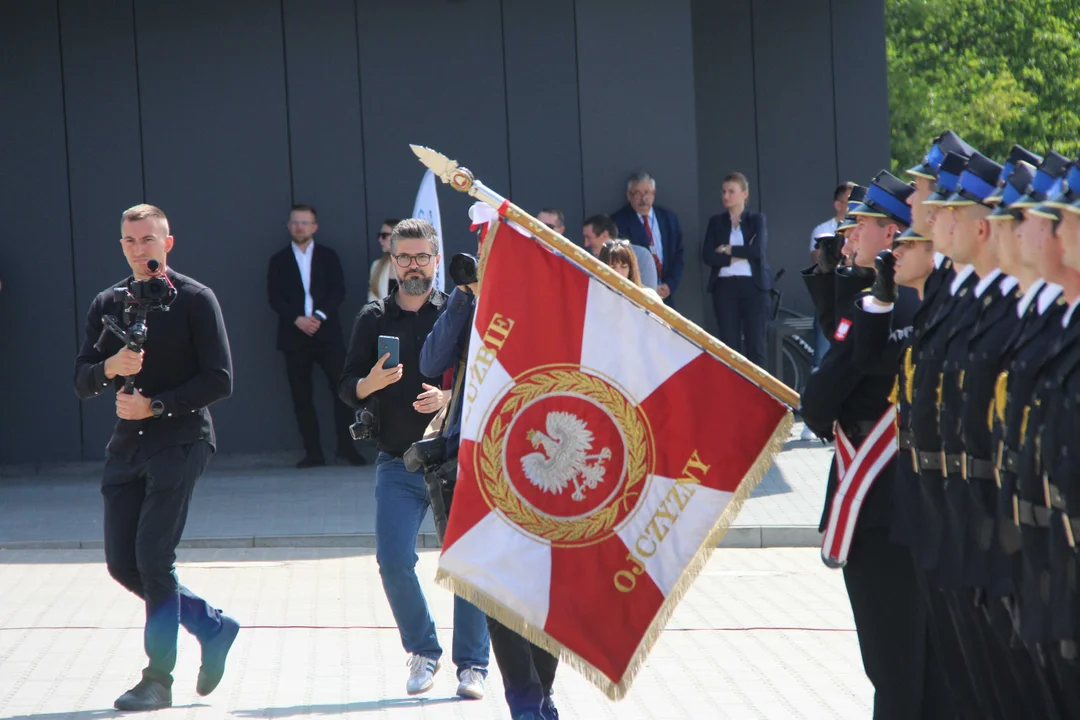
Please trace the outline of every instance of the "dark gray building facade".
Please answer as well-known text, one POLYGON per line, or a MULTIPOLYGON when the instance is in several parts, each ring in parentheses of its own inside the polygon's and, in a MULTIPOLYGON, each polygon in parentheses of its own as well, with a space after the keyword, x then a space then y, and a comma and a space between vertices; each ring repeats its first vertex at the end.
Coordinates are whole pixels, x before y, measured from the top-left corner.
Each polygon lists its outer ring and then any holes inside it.
MULTIPOLYGON (((118 242, 121 210, 144 200, 164 208, 177 240, 169 264, 213 287, 222 304, 234 354, 235 395, 213 408, 221 452, 264 452, 300 447, 281 356, 274 349, 275 321, 266 299, 265 276, 268 257, 289 241, 284 224, 291 202, 311 202, 320 212, 318 240, 336 248, 345 266, 349 293, 342 317, 351 318, 365 300, 368 269, 378 250, 375 235, 383 217, 408 215, 423 171, 407 145, 425 144, 459 160, 490 186, 532 211, 548 205, 564 209, 570 236, 578 241, 583 216, 616 210, 624 201, 624 179, 642 168, 658 178, 658 202, 680 214, 687 248, 687 271, 678 295, 681 312, 708 328, 714 327, 699 256, 706 219, 720 210, 720 180, 733 169, 751 179, 751 204, 768 215, 771 264, 786 269, 784 305, 811 310, 795 271, 808 263, 809 232, 831 213, 831 190, 839 180, 869 181, 889 160, 883 1, 879 0, 336 0, 57 0, 2 0, 0 9, 0 203, 4 224, 0 248, 0 310, 5 318, 0 369, 0 464, 101 458, 116 415, 107 398, 80 404, 71 388, 72 369, 91 298, 128 273, 118 242)), ((476 249, 465 212, 471 200, 443 186, 440 191, 446 252, 476 249)), ((329 425, 329 395, 322 394, 324 436, 329 425)))

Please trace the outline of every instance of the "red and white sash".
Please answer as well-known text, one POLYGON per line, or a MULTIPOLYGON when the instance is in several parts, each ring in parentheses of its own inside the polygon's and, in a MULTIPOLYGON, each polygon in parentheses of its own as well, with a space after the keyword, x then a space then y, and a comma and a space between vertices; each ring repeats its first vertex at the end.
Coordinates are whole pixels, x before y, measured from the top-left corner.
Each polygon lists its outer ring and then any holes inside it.
POLYGON ((822 546, 821 556, 824 563, 831 568, 840 568, 846 564, 859 514, 866 496, 883 469, 898 452, 896 424, 896 405, 892 404, 877 422, 857 450, 838 425, 835 428, 835 447, 839 481, 831 506, 822 546))

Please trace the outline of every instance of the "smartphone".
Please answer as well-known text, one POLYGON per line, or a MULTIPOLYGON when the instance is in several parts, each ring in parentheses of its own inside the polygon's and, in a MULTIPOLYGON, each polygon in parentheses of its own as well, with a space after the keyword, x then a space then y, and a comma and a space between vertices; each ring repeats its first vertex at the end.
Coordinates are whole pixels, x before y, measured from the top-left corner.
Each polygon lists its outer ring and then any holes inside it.
POLYGON ((377 355, 379 359, 384 355, 389 353, 389 357, 383 365, 383 369, 388 369, 393 368, 400 364, 399 349, 399 338, 392 336, 381 336, 378 337, 377 346, 377 355))

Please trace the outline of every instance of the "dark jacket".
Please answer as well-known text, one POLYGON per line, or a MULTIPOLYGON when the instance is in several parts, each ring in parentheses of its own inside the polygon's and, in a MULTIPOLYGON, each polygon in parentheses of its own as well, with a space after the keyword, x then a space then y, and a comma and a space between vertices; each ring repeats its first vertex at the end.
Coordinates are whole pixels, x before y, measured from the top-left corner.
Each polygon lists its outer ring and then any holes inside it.
MULTIPOLYGON (((107 450, 111 454, 130 462, 140 449, 146 458, 165 448, 206 440, 213 447, 217 447, 214 429, 208 406, 230 396, 233 385, 233 371, 229 343, 220 307, 212 290, 198 281, 169 269, 167 273, 178 293, 166 312, 151 312, 146 320, 147 330, 142 369, 134 378, 136 388, 142 395, 163 402, 164 410, 160 417, 137 420, 118 420, 107 450)), ((126 287, 134 279, 130 277, 97 294, 87 314, 83 345, 75 362, 74 387, 79 398, 85 400, 103 394, 112 395, 124 387, 125 378, 118 376, 110 380, 105 375, 104 360, 120 351, 123 342, 110 332, 104 336, 103 350, 99 352, 95 347, 103 328, 103 315, 115 316, 122 326, 127 324, 121 304, 112 289, 126 287)))
POLYGON ((294 325, 296 318, 305 315, 305 295, 301 276, 291 243, 271 257, 268 272, 267 286, 270 305, 278 315, 277 349, 284 351, 296 350, 314 341, 328 342, 340 346, 344 345, 342 330, 338 313, 345 296, 345 286, 343 270, 337 252, 315 241, 312 258, 310 289, 314 309, 326 315, 318 331, 310 337, 294 325))
POLYGON ((767 230, 765 214, 745 210, 740 217, 740 225, 744 240, 744 246, 733 246, 731 256, 715 252, 717 246, 729 244, 732 229, 730 216, 727 212, 710 217, 702 247, 702 262, 712 268, 707 288, 709 292, 713 291, 717 281, 719 269, 730 266, 732 258, 749 260, 755 286, 763 292, 771 291, 773 284, 773 274, 767 260, 767 230))
MULTIPOLYGON (((661 235, 662 273, 659 282, 668 286, 671 292, 669 300, 673 299, 682 278, 684 270, 684 248, 681 228, 676 214, 669 210, 653 205, 661 235)), ((641 219, 630 205, 627 204, 610 216, 619 229, 619 237, 627 239, 634 245, 650 248, 650 242, 641 219)))

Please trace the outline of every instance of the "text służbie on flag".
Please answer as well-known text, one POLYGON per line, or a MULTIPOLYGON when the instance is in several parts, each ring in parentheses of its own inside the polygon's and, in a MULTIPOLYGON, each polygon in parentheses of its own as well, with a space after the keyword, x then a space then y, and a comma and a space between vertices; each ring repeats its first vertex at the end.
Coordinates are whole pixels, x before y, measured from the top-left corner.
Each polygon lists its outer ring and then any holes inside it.
POLYGON ((787 406, 574 263, 502 221, 493 221, 486 232, 480 294, 469 346, 457 483, 439 565, 439 581, 538 645, 560 656, 615 700, 623 697, 675 608, 747 497, 766 472, 792 424, 787 406))

